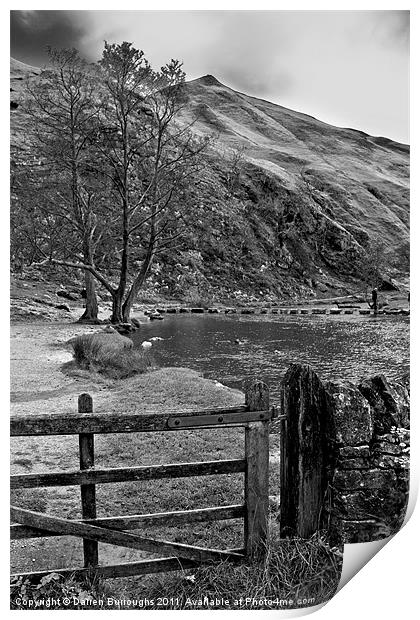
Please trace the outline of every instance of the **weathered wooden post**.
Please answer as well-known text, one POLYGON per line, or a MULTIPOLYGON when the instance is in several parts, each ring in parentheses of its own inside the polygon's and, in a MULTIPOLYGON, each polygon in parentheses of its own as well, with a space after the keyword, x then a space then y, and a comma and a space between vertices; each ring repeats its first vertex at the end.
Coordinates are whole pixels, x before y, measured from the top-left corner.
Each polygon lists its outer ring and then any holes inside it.
MULTIPOLYGON (((246 461, 245 482, 245 499, 246 511, 244 527, 244 533, 246 553, 249 557, 264 550, 264 544, 267 538, 268 524, 269 494, 269 421, 251 422, 245 429, 245 457, 246 461)), ((259 381, 255 381, 247 386, 245 394, 246 403, 251 411, 265 411, 269 409, 269 390, 267 385, 259 381)))
MULTIPOLYGON (((80 468, 82 470, 91 469, 94 465, 94 433, 79 433, 79 446, 80 468)), ((82 515, 83 519, 92 519, 96 518, 96 491, 95 484, 86 484, 81 486, 81 493, 82 515)), ((84 561, 85 567, 98 565, 98 543, 94 541, 83 539, 84 561)), ((78 399, 78 409, 79 413, 93 413, 93 398, 88 394, 81 394, 78 399)))
POLYGON ((283 381, 281 397, 282 412, 287 418, 281 421, 280 462, 281 466, 280 477, 280 528, 281 536, 294 536, 308 538, 325 525, 325 502, 331 474, 331 465, 334 459, 332 416, 326 392, 322 383, 311 367, 292 364, 289 368, 283 381))

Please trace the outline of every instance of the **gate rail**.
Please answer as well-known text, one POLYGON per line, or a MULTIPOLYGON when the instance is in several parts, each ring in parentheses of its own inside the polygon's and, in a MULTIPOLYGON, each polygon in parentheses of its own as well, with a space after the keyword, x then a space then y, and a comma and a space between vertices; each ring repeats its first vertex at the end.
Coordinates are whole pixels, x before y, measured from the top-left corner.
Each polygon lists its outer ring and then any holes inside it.
POLYGON ((58 486, 81 485, 82 520, 63 519, 13 506, 11 510, 11 539, 35 538, 47 536, 71 535, 83 538, 84 568, 58 569, 19 574, 14 576, 39 578, 52 572, 81 575, 93 569, 104 578, 128 576, 187 568, 224 559, 237 562, 260 552, 267 535, 268 519, 269 423, 277 414, 276 408, 269 408, 269 390, 263 382, 255 382, 246 389, 245 405, 241 406, 185 412, 170 411, 164 413, 94 413, 92 397, 83 393, 78 400, 78 413, 13 416, 11 420, 11 437, 26 436, 79 435, 80 469, 62 472, 11 475, 11 489, 58 486), (94 465, 94 434, 196 430, 232 427, 245 427, 245 458, 214 461, 96 469, 94 465), (98 518, 96 506, 96 484, 224 474, 228 473, 244 473, 244 504, 163 513, 132 515, 98 518), (219 550, 147 538, 127 531, 153 525, 171 525, 239 518, 244 519, 244 548, 219 550), (108 566, 99 566, 98 541, 162 554, 161 558, 108 566))

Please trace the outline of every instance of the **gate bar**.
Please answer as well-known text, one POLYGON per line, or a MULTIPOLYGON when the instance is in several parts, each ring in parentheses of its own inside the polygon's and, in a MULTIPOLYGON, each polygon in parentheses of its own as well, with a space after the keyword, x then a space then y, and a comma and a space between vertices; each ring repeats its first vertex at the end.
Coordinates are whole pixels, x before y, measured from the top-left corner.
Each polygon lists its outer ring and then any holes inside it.
POLYGON ((208 560, 220 561, 224 559, 238 559, 242 557, 238 554, 232 554, 228 551, 205 548, 143 537, 123 531, 114 530, 77 522, 20 508, 15 506, 11 506, 11 519, 28 526, 53 531, 67 535, 85 538, 95 541, 120 546, 167 555, 192 559, 197 561, 208 560))

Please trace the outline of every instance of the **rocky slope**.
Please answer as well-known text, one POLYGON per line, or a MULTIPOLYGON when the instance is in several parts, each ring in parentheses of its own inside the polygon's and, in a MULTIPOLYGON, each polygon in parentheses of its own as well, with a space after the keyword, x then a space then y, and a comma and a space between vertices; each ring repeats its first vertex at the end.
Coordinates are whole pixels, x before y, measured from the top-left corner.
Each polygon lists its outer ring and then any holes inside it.
MULTIPOLYGON (((409 147, 382 137, 373 137, 359 131, 334 127, 301 113, 234 91, 210 75, 185 84, 186 103, 180 121, 191 124, 197 134, 212 134, 214 139, 209 151, 200 196, 192 187, 192 198, 197 198, 192 227, 184 237, 184 247, 167 253, 154 267, 149 284, 151 290, 174 296, 242 298, 294 297, 308 294, 327 295, 361 289, 369 264, 373 262, 371 247, 382 243, 379 270, 405 284, 408 273, 409 212, 409 147)), ((16 105, 24 76, 36 78, 37 69, 12 60, 11 75, 12 154, 22 149, 25 120, 23 111, 16 105)))
POLYGON ((268 172, 278 178, 285 187, 295 191, 301 186, 302 174, 311 186, 328 197, 337 223, 360 230, 381 235, 394 250, 406 238, 408 231, 408 213, 409 147, 382 137, 372 137, 360 131, 334 127, 307 115, 239 93, 223 85, 210 75, 188 83, 186 88, 189 96, 188 117, 198 116, 196 130, 204 132, 217 130, 218 145, 245 149, 245 157, 247 162, 268 172))

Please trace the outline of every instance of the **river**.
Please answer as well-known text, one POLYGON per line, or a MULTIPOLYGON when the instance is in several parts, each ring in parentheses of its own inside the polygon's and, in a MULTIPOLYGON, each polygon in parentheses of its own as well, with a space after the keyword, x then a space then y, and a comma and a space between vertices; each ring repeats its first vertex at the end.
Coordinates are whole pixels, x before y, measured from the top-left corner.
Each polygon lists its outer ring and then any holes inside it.
POLYGON ((140 346, 141 342, 157 336, 164 340, 154 342, 152 347, 153 357, 160 366, 172 366, 187 367, 201 371, 205 377, 211 378, 231 387, 241 388, 245 379, 255 377, 268 383, 273 401, 278 401, 280 382, 289 364, 296 362, 311 365, 323 379, 342 378, 357 382, 361 377, 382 373, 389 379, 396 378, 409 371, 409 317, 343 315, 339 316, 319 315, 300 316, 268 315, 194 315, 182 314, 178 315, 166 315, 163 321, 148 321, 132 336, 136 346, 140 346))

